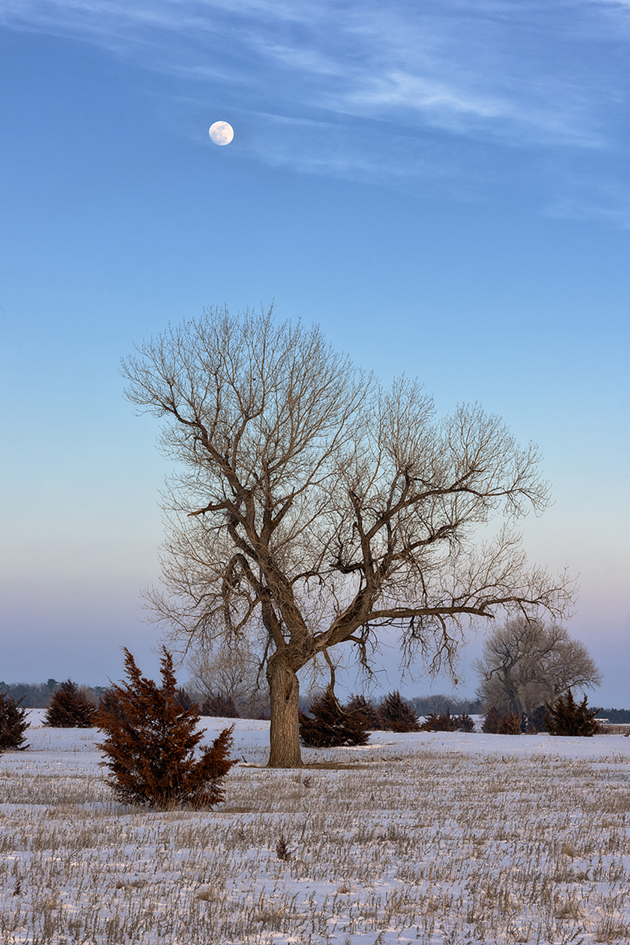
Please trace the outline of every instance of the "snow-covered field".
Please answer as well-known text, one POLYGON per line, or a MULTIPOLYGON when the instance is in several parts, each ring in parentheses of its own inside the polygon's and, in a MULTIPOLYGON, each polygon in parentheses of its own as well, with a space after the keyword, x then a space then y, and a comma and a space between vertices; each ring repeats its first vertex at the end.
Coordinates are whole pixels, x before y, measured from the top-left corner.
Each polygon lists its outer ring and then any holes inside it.
MULTIPOLYGON (((235 729, 235 753, 241 762, 228 776, 226 802, 212 812, 154 812, 126 808, 113 801, 99 768, 98 733, 91 730, 54 730, 41 727, 41 712, 33 711, 29 751, 5 753, 0 760, 0 942, 69 945, 245 945, 249 943, 427 943, 494 945, 500 943, 630 943, 630 851, 628 830, 630 739, 616 734, 585 739, 445 733, 409 735, 373 733, 366 748, 303 752, 306 762, 329 765, 295 772, 265 770, 269 723, 238 720, 235 729)), ((207 719, 209 740, 228 723, 207 719)))

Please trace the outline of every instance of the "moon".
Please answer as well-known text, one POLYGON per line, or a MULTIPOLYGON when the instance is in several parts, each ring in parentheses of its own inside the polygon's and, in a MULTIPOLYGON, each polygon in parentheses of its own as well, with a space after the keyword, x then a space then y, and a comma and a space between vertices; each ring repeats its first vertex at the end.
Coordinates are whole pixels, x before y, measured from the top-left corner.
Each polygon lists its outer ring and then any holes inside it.
POLYGON ((224 146, 230 144, 234 137, 234 131, 232 127, 228 122, 222 121, 216 121, 209 127, 209 136, 213 143, 220 146, 224 146))

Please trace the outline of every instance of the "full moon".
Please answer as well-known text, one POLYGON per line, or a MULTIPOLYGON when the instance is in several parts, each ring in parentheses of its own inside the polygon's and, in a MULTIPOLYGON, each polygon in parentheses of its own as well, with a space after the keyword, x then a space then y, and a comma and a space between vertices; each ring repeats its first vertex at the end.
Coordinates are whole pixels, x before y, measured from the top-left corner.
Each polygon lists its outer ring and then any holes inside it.
POLYGON ((234 131, 232 127, 228 122, 222 121, 216 121, 209 127, 209 138, 217 145, 224 146, 230 144, 234 137, 234 131))

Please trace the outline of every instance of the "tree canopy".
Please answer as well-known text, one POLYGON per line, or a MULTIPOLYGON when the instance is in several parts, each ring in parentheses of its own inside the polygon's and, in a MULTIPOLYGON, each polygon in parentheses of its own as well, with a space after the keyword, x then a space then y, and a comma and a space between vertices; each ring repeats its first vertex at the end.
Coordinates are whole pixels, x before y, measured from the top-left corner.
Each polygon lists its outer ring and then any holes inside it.
POLYGON ((505 713, 513 713, 520 717, 524 715, 531 721, 538 709, 568 694, 574 686, 583 690, 600 685, 601 675, 583 643, 570 637, 566 628, 553 624, 548 625, 539 619, 520 616, 494 628, 488 635, 484 643, 482 656, 475 667, 480 676, 479 694, 487 708, 493 706, 505 713))

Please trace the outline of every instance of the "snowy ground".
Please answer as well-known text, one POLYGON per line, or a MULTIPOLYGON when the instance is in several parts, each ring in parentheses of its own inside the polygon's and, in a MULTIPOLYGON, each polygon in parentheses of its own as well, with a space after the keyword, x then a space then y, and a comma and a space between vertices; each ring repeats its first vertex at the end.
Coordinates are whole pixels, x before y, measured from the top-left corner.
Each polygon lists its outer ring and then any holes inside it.
MULTIPOLYGON (((628 832, 630 739, 616 734, 586 739, 468 734, 373 735, 365 748, 304 752, 305 761, 330 765, 293 772, 265 770, 269 723, 240 720, 236 722, 234 754, 242 761, 227 778, 227 801, 213 812, 176 811, 157 813, 123 807, 113 801, 99 768, 98 733, 91 730, 54 730, 41 727, 41 712, 33 710, 28 751, 3 754, 0 765, 0 944, 28 942, 39 945, 239 945, 271 943, 362 945, 415 942, 425 945, 498 945, 502 943, 630 943, 630 849, 628 832)), ((207 719, 209 740, 228 723, 207 719)))

